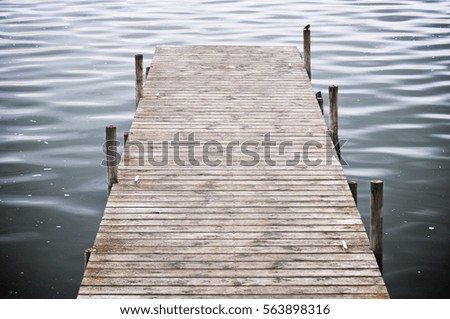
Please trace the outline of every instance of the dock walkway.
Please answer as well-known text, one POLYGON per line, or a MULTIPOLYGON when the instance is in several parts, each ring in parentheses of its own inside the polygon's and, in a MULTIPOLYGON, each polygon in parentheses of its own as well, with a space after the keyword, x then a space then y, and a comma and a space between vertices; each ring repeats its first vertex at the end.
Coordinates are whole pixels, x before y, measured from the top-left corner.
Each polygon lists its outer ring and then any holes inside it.
POLYGON ((145 93, 138 106, 118 172, 119 182, 113 185, 87 268, 79 292, 78 298, 389 298, 388 293, 368 241, 364 226, 351 194, 341 165, 337 158, 297 47, 219 46, 158 46, 155 52, 145 87, 145 93))

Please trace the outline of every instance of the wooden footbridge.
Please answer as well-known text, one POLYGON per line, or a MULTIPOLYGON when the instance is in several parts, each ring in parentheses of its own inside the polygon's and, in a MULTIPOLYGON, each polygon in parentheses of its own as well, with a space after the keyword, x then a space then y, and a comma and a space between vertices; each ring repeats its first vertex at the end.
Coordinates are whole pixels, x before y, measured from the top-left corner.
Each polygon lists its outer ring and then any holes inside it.
POLYGON ((387 298, 388 294, 342 168, 334 149, 301 57, 296 47, 222 46, 158 46, 154 55, 118 171, 118 182, 112 186, 109 198, 79 292, 78 298, 387 298))

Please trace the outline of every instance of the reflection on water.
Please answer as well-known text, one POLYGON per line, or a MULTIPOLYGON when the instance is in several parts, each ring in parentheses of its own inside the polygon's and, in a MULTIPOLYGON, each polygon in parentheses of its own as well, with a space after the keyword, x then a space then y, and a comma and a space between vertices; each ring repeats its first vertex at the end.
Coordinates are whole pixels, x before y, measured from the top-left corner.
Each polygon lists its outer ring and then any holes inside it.
POLYGON ((82 275, 82 252, 92 244, 106 200, 105 170, 99 165, 103 157, 101 148, 105 126, 113 122, 120 131, 127 130, 133 117, 134 91, 134 53, 144 53, 148 64, 156 44, 284 44, 301 46, 301 27, 309 22, 312 26, 313 52, 313 84, 316 90, 327 91, 328 84, 340 85, 340 113, 341 137, 349 140, 343 151, 348 176, 360 182, 360 208, 364 222, 368 225, 368 181, 373 178, 385 180, 385 278, 392 297, 450 297, 450 228, 448 188, 450 139, 449 127, 450 111, 449 7, 446 0, 427 1, 407 0, 358 2, 345 0, 297 1, 207 1, 182 3, 178 1, 59 1, 3 0, 0 4, 0 133, 2 138, 0 144, 0 258, 2 269, 0 276, 0 296, 7 298, 75 297, 82 275))

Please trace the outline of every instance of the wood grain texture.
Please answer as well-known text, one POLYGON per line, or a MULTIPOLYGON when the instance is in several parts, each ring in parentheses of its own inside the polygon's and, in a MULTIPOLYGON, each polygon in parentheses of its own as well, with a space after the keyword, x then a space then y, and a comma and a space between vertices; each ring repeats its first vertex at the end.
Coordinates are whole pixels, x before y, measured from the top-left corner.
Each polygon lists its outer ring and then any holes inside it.
POLYGON ((113 185, 77 298, 389 298, 388 294, 367 238, 366 232, 336 153, 297 47, 283 46, 158 46, 154 55, 118 171, 118 183, 113 185), (168 145, 167 164, 155 164, 166 152, 164 142, 168 145), (190 134, 196 135, 191 148, 188 143, 190 134), (257 161, 246 167, 245 162, 257 157, 257 161), (342 241, 346 242, 347 249, 343 249, 342 241), (270 133, 269 142, 264 138, 270 133))

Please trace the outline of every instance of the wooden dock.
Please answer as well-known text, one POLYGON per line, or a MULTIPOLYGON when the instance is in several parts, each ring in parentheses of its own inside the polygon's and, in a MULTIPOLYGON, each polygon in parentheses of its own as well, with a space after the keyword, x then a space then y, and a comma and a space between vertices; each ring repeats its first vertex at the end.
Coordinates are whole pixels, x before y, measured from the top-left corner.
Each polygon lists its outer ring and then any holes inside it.
POLYGON ((388 294, 341 166, 336 157, 326 126, 297 47, 219 46, 159 46, 156 50, 118 172, 118 183, 113 185, 87 268, 79 292, 78 298, 389 298, 388 294), (158 166, 150 160, 159 161, 168 152, 168 162, 158 166), (165 152, 164 140, 169 147, 165 152))

